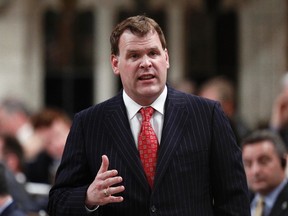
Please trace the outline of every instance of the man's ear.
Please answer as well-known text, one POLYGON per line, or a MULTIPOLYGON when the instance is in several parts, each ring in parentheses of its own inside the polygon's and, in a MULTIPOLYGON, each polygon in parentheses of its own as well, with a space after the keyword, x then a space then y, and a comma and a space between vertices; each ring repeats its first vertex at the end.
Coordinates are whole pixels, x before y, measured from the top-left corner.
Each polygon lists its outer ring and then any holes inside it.
POLYGON ((115 75, 119 75, 118 62, 119 64, 118 57, 118 56, 112 54, 110 58, 112 68, 115 75))
POLYGON ((169 69, 170 68, 169 57, 168 51, 166 47, 164 51, 165 52, 166 58, 167 69, 169 69))

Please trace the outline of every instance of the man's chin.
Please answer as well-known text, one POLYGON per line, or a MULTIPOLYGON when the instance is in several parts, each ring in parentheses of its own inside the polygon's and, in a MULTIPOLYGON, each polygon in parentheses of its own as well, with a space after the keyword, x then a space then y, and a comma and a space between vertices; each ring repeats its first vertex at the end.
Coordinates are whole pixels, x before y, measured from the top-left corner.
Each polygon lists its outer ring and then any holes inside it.
POLYGON ((159 96, 161 93, 161 91, 159 87, 150 86, 148 87, 149 86, 142 88, 141 91, 141 95, 145 97, 152 97, 159 96))
POLYGON ((253 191, 263 193, 266 189, 267 187, 265 183, 265 185, 263 184, 259 185, 255 185, 252 187, 253 191))

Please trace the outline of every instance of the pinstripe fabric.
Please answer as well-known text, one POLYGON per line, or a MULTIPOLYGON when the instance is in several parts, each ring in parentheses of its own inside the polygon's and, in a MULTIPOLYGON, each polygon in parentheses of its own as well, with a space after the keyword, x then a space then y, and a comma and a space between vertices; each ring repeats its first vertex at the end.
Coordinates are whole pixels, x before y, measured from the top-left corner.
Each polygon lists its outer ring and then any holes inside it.
POLYGON ((146 216, 150 215, 173 216, 223 216, 227 215, 236 216, 246 216, 250 215, 249 201, 245 175, 241 161, 241 153, 235 142, 235 138, 227 119, 220 108, 218 103, 194 96, 178 92, 169 87, 165 108, 164 123, 155 176, 153 192, 147 182, 130 128, 121 93, 109 100, 76 114, 67 142, 62 161, 57 173, 56 183, 50 192, 49 204, 48 208, 50 216, 87 215, 84 206, 85 194, 89 184, 93 181, 100 167, 102 154, 106 154, 110 160, 110 168, 117 169, 122 178, 126 190, 121 194, 124 198, 123 202, 99 207, 92 215, 113 216, 146 216))

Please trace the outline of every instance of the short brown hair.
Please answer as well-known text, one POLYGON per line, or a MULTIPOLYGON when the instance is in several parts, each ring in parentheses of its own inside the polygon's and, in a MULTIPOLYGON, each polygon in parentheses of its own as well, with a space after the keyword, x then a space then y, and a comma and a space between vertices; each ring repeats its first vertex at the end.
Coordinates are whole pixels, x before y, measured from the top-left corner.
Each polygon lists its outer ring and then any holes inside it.
POLYGON ((61 120, 66 123, 69 127, 71 124, 71 120, 69 116, 63 110, 56 108, 45 108, 32 116, 31 119, 32 124, 35 129, 38 129, 50 127, 53 123, 53 122, 57 120, 61 120))
POLYGON ((147 17, 144 15, 139 15, 137 16, 129 17, 117 25, 116 26, 112 32, 110 37, 111 53, 115 55, 119 55, 119 41, 121 36, 125 30, 129 30, 134 34, 141 37, 145 36, 147 34, 152 31, 156 31, 158 35, 163 49, 167 48, 166 47, 166 42, 164 34, 161 28, 157 22, 151 18, 147 17))
POLYGON ((283 140, 277 132, 267 129, 258 129, 260 130, 256 130, 249 135, 245 138, 242 141, 241 145, 243 150, 245 146, 253 145, 259 142, 268 141, 270 141, 273 145, 278 156, 284 168, 286 165, 286 161, 285 157, 287 153, 287 149, 283 140))

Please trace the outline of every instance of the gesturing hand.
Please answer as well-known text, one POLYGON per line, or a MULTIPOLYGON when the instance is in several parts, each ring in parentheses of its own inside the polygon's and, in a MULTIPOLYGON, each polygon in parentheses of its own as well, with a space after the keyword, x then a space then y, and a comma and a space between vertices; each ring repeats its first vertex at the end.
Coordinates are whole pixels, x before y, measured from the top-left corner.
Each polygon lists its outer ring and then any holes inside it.
POLYGON ((122 182, 122 177, 118 176, 118 171, 116 170, 108 170, 109 164, 109 160, 107 156, 103 154, 102 159, 102 163, 100 168, 94 180, 88 188, 87 192, 86 193, 86 198, 85 202, 86 206, 90 208, 94 206, 104 205, 110 203, 122 202, 123 201, 123 197, 119 196, 112 196, 125 190, 124 186, 123 185, 119 186, 112 186, 114 185, 122 182))

